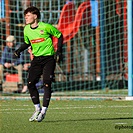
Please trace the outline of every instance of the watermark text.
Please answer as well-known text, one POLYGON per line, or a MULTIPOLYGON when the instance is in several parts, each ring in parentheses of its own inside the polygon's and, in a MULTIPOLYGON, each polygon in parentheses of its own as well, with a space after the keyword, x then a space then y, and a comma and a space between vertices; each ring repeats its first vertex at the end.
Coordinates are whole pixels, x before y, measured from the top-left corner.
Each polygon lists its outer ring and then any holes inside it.
POLYGON ((133 130, 133 126, 123 125, 117 125, 116 124, 115 129, 121 130, 122 129, 126 129, 133 130))

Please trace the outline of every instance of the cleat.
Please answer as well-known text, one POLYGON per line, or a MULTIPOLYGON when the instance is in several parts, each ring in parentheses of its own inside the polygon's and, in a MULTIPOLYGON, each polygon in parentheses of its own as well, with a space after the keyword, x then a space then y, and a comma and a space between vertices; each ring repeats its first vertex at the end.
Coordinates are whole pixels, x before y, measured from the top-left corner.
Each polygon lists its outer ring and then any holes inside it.
POLYGON ((44 114, 40 113, 36 119, 34 120, 40 122, 45 118, 46 113, 44 114))
POLYGON ((35 121, 40 113, 40 111, 35 111, 31 118, 29 120, 30 122, 35 121))

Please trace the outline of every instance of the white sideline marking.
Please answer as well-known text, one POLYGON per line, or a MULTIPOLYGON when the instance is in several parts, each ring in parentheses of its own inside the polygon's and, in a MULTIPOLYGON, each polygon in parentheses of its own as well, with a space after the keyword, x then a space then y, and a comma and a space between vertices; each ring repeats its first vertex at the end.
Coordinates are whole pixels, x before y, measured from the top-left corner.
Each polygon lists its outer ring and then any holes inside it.
MULTIPOLYGON (((131 113, 125 113, 111 112, 113 113, 104 112, 100 113, 102 112, 81 112, 83 113, 79 112, 74 112, 74 114, 83 115, 88 115, 86 114, 91 115, 100 115, 98 114, 102 115, 100 114, 105 115, 115 114, 118 115, 128 115, 131 113)), ((20 112, 24 110, 22 110, 20 111, 19 109, 19 112, 14 111, 14 112, 7 111, 5 112, 0 112, 0 114, 6 113, 9 114, 15 113, 26 114, 30 114, 34 112, 32 111, 22 112, 20 112)), ((63 112, 65 111, 61 112, 53 112, 50 114, 64 114, 62 115, 67 114, 69 113, 67 112, 63 112)), ((25 108, 25 110, 26 110, 26 109, 25 108)), ((50 113, 50 112, 49 111, 49 113, 50 113)))
POLYGON ((133 106, 129 105, 130 106, 123 106, 119 105, 116 105, 112 106, 108 106, 106 107, 115 108, 128 108, 126 107, 132 108, 133 106))
MULTIPOLYGON (((5 104, 0 104, 1 108, 3 106, 10 106, 5 104)), ((30 106, 28 105, 14 105, 17 106, 30 106)))
POLYGON ((118 124, 121 125, 126 124, 128 123, 114 123, 118 125, 118 124))
MULTIPOLYGON (((58 107, 52 108, 50 107, 49 109, 61 110, 61 109, 65 110, 63 109, 79 109, 83 108, 86 109, 101 108, 133 108, 133 105, 128 105, 130 106, 124 105, 125 106, 117 105, 111 106, 99 105, 95 106, 97 105, 91 105, 87 106, 89 105, 79 106, 67 105, 63 107, 58 107)), ((17 110, 15 107, 21 107, 19 106, 23 107, 21 106, 26 107, 24 106, 28 107, 32 107, 30 108, 26 108, 27 111, 27 109, 30 110, 35 107, 28 105, 21 105, 23 106, 19 105, 15 105, 14 108, 13 109, 9 108, 6 108, 11 106, 6 105, 1 105, 1 107, 6 107, 5 111, 6 110, 17 110)), ((1 108, 0 108, 0 110, 5 110, 1 108)), ((21 109, 24 110, 26 109, 21 109)))
MULTIPOLYGON (((92 105, 86 106, 88 105, 81 106, 77 106, 73 107, 73 105, 67 105, 63 107, 48 108, 50 109, 48 110, 61 110, 59 111, 63 110, 63 111, 64 112, 53 112, 55 113, 62 114, 66 114, 64 111, 65 110, 74 109, 83 109, 81 108, 88 109, 103 108, 133 108, 133 106, 122 106, 118 105, 112 106, 99 105, 95 106, 96 105, 92 105)), ((16 107, 20 107, 20 105, 15 105, 13 109, 11 109, 10 105, 9 107, 6 105, 1 106, 5 108, 1 109, 3 108, 0 108, 0 113, 12 113, 9 111, 13 110, 12 114, 13 113, 17 113, 15 112, 20 113, 28 113, 32 112, 33 109, 34 111, 34 107, 29 105, 23 105, 23 107, 25 106, 29 108, 14 108, 16 107), (21 112, 22 111, 27 111, 25 112, 21 112), (17 112, 18 110, 19 112, 17 112)), ((94 112, 89 112, 89 109, 88 112, 82 112, 82 113, 77 111, 77 110, 73 113, 76 114, 111 114, 105 111, 106 112, 96 112, 92 111, 94 112)), ((121 114, 126 115, 131 114, 126 112, 127 113, 122 112, 124 113, 114 112, 110 113, 112 114, 116 114, 121 115, 121 114)))
POLYGON ((131 97, 126 97, 125 100, 133 101, 131 100, 133 100, 133 96, 129 96, 131 97))

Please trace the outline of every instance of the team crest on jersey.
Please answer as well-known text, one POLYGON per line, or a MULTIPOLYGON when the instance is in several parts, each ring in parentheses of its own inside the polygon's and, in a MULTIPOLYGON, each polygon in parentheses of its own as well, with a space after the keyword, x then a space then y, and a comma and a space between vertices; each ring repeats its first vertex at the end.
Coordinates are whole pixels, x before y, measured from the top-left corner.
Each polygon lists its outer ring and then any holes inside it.
POLYGON ((44 31, 42 30, 40 30, 40 34, 44 34, 44 31))

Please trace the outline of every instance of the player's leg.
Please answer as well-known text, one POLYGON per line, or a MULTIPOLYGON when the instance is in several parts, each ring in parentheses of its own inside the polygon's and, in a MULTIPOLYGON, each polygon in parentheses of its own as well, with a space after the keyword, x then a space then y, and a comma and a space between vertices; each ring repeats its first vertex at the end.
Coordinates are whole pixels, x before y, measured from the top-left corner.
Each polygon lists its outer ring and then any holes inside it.
POLYGON ((48 108, 50 102, 51 96, 51 84, 53 80, 54 76, 55 65, 56 65, 54 58, 51 57, 47 62, 44 67, 43 70, 43 78, 44 92, 43 100, 43 104, 41 112, 38 117, 37 120, 39 122, 41 122, 44 118, 46 114, 46 112, 48 108))
POLYGON ((0 64, 0 91, 2 91, 2 87, 3 75, 3 66, 4 65, 0 64))
POLYGON ((34 121, 37 117, 39 114, 41 110, 40 102, 39 97, 39 93, 36 87, 36 84, 39 80, 40 76, 42 73, 42 69, 40 65, 36 65, 38 64, 37 62, 33 60, 31 64, 31 66, 29 70, 28 79, 28 84, 27 84, 31 98, 35 108, 35 111, 31 118, 30 117, 29 121, 34 121))

